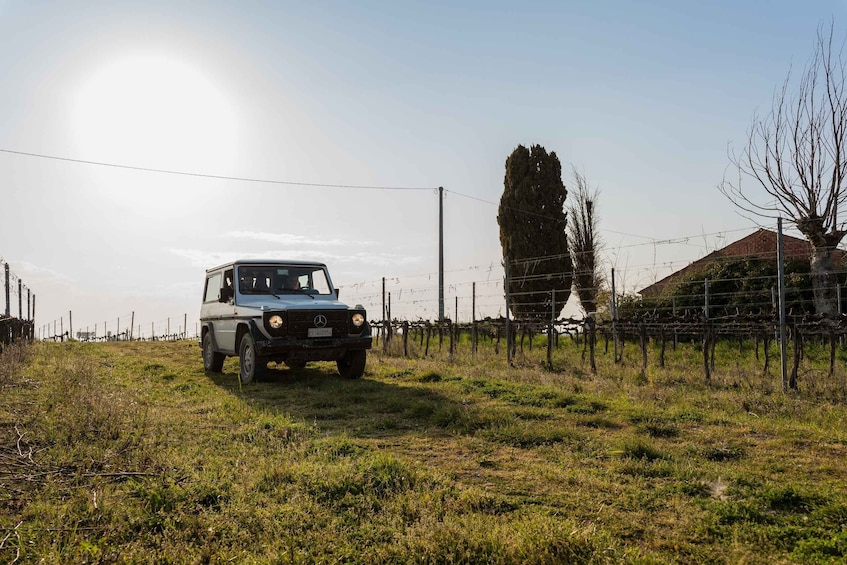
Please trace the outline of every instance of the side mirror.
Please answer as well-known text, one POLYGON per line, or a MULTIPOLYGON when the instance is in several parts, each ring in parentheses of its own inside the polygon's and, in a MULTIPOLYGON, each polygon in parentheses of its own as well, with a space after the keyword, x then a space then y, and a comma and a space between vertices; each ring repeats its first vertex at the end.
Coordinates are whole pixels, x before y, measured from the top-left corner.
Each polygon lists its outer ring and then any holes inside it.
POLYGON ((340 288, 336 288, 335 290, 337 299, 338 298, 340 298, 340 288))

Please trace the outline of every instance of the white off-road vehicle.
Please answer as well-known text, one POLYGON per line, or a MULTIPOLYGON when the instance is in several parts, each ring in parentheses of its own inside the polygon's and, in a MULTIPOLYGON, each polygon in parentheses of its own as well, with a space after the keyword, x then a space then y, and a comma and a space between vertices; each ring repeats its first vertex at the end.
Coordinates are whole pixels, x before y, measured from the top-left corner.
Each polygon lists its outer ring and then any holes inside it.
POLYGON ((345 378, 360 378, 364 373, 367 351, 372 345, 372 336, 365 309, 359 306, 351 308, 338 300, 339 291, 332 284, 326 265, 318 262, 266 260, 240 260, 207 270, 200 316, 202 325, 200 346, 206 371, 220 372, 226 356, 238 356, 240 360, 240 379, 245 384, 263 378, 269 361, 284 363, 293 369, 302 368, 310 361, 336 361, 339 373, 345 378))

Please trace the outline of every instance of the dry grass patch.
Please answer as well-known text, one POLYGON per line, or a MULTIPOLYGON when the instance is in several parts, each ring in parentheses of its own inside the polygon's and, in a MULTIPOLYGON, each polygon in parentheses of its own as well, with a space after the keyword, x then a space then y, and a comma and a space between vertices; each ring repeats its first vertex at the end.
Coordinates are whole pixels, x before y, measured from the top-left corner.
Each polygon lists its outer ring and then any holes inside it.
MULTIPOLYGON (((847 469, 833 461, 847 453, 843 405, 812 390, 786 396, 746 386, 753 378, 717 374, 712 386, 684 373, 684 348, 674 353, 667 371, 654 370, 645 384, 635 367, 598 356, 599 377, 581 370, 580 346, 564 341, 555 354, 556 371, 546 370, 543 346, 519 355, 513 368, 491 353, 455 355, 452 362, 436 358, 404 359, 372 353, 364 380, 340 380, 331 364, 311 364, 303 370, 271 369, 271 381, 240 387, 234 360, 227 360, 222 374, 204 374, 196 343, 38 344, 1 361, 0 561, 95 562, 129 561, 279 563, 349 562, 354 563, 578 563, 825 562, 847 558, 843 529, 847 528, 847 469)), ((745 370, 750 361, 721 361, 745 370)))

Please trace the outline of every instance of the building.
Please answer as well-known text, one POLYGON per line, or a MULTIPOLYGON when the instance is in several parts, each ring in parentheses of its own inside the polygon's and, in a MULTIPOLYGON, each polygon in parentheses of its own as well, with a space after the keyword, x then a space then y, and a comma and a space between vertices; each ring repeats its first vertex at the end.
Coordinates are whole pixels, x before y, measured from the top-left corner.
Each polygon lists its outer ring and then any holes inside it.
MULTIPOLYGON (((692 275, 705 270, 709 265, 722 260, 733 259, 759 259, 776 261, 778 232, 760 228, 755 232, 739 240, 711 253, 638 292, 643 298, 658 297, 692 275)), ((807 240, 789 236, 783 234, 783 251, 785 260, 798 259, 808 260, 811 255, 811 245, 807 240)), ((847 266, 847 252, 838 249, 839 257, 836 258, 836 265, 847 266)))

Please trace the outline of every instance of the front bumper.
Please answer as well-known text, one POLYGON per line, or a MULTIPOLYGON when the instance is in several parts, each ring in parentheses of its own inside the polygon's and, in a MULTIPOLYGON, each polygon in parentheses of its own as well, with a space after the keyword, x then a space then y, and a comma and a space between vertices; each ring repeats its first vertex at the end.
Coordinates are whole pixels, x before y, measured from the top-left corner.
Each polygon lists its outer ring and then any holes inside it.
POLYGON ((307 361, 335 361, 344 358, 349 350, 364 350, 372 348, 372 335, 365 336, 300 339, 277 338, 256 340, 256 346, 257 354, 262 357, 307 361))

